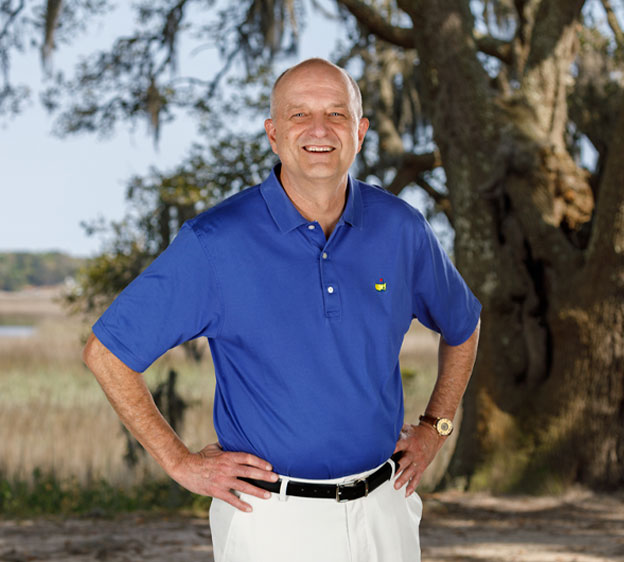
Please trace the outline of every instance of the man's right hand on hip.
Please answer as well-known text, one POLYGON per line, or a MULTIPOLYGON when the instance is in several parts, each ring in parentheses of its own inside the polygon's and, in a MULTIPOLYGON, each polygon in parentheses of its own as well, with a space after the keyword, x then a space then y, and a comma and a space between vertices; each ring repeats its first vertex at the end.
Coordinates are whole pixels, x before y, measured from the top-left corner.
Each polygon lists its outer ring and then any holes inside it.
POLYGON ((270 493, 238 478, 244 477, 272 482, 278 481, 278 475, 272 471, 272 466, 266 461, 250 453, 236 452, 224 452, 217 442, 208 445, 196 453, 189 453, 180 460, 170 474, 178 483, 193 493, 218 498, 245 512, 253 510, 250 505, 242 501, 233 491, 237 491, 265 499, 270 498, 270 493))

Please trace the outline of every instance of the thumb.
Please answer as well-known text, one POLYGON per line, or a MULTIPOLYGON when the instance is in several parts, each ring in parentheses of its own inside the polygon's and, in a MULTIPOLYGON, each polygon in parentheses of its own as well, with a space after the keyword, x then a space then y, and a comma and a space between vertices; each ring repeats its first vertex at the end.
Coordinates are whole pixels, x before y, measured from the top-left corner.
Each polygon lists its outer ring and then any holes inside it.
POLYGON ((406 450, 407 447, 407 443, 405 439, 399 438, 399 439, 395 447, 393 454, 402 451, 406 450))

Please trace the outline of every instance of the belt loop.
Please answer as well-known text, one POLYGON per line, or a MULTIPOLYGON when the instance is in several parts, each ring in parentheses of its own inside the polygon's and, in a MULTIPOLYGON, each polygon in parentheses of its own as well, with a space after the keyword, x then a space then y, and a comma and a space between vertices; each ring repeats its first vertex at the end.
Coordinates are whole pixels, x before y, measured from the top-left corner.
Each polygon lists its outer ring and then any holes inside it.
POLYGON ((279 495, 279 500, 282 501, 287 501, 287 497, 286 493, 289 480, 289 478, 285 477, 281 477, 281 481, 279 495))
POLYGON ((390 480, 392 481, 393 477, 394 478, 396 470, 396 462, 391 458, 389 458, 389 461, 391 465, 391 473, 390 480))

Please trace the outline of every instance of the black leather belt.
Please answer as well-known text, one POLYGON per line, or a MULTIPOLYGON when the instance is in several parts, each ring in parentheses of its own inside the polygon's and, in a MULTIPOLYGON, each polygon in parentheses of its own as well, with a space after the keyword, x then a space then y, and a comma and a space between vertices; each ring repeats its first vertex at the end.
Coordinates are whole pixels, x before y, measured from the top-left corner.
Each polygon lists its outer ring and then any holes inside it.
MULTIPOLYGON (((373 473, 364 478, 341 484, 326 484, 303 482, 295 480, 288 480, 285 493, 292 496, 333 499, 339 502, 351 501, 366 496, 382 484, 391 478, 393 470, 391 463, 388 461, 373 473)), ((276 482, 271 482, 243 477, 238 478, 262 489, 275 493, 280 493, 281 485, 281 479, 276 482)), ((403 452, 398 452, 390 458, 397 464, 403 452)))

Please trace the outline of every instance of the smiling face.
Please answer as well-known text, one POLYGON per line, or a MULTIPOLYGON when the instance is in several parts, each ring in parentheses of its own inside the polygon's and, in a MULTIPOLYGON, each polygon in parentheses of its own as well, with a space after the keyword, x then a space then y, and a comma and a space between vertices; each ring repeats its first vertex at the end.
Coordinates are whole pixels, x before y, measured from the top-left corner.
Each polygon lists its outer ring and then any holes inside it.
POLYGON ((348 171, 361 147, 368 125, 367 118, 361 118, 357 95, 347 76, 339 69, 323 61, 309 61, 296 66, 285 74, 276 85, 273 98, 273 118, 265 121, 265 128, 273 151, 279 156, 282 163, 281 181, 302 188, 320 182, 345 182, 348 171))

